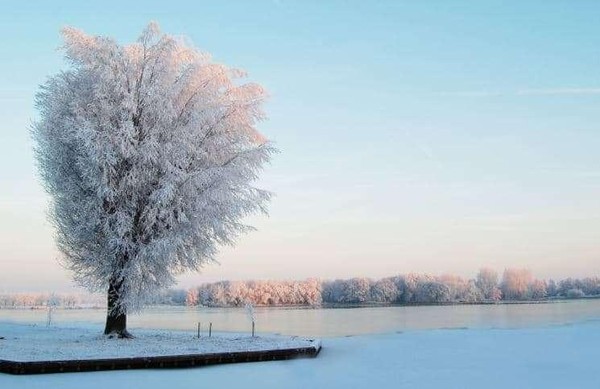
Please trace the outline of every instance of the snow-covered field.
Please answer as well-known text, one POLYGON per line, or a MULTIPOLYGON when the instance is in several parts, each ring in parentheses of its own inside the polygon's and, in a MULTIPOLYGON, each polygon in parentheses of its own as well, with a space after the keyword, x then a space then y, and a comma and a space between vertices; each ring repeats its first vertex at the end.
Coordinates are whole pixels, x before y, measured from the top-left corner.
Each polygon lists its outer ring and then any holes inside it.
POLYGON ((146 370, 23 376, 0 375, 0 388, 63 388, 68 389, 93 388, 206 388, 210 387, 231 388, 345 388, 382 388, 461 389, 470 388, 507 389, 575 389, 600 388, 600 320, 570 325, 539 328, 511 329, 468 329, 412 331, 401 333, 335 338, 323 340, 323 349, 318 358, 169 370, 146 370))
POLYGON ((99 333, 98 329, 82 328, 64 328, 0 323, 0 336, 5 338, 0 341, 0 359, 22 361, 119 358, 142 356, 156 356, 190 354, 197 354, 296 348, 318 346, 319 342, 297 337, 279 336, 262 336, 252 337, 248 335, 214 333, 212 337, 203 336, 198 338, 192 333, 149 330, 135 330, 135 339, 128 340, 108 339, 99 333))

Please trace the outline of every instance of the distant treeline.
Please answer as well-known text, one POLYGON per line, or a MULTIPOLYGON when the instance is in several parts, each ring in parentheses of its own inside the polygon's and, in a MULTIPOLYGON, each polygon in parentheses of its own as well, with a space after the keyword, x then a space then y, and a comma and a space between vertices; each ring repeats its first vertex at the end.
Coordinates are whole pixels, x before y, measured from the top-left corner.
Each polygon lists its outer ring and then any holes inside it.
POLYGON ((106 304, 106 297, 89 294, 67 293, 6 293, 0 295, 0 308, 42 308, 46 307, 77 308, 87 308, 104 307, 106 304))
POLYGON ((568 279, 559 281, 535 279, 530 271, 525 269, 506 269, 501 278, 496 271, 482 268, 473 280, 451 275, 434 276, 423 274, 407 274, 375 280, 364 278, 343 279, 322 281, 315 279, 310 279, 303 281, 226 281, 206 284, 187 290, 184 301, 182 291, 175 303, 196 306, 224 307, 239 306, 249 303, 259 306, 301 305, 314 306, 325 304, 427 304, 450 303, 482 303, 489 302, 542 300, 554 298, 580 298, 588 296, 600 296, 600 278, 568 279))
MULTIPOLYGON (((57 307, 70 309, 89 308, 106 308, 107 301, 105 295, 85 293, 59 293, 37 292, 27 293, 0 293, 0 309, 5 308, 40 308, 57 307)), ((152 300, 149 304, 166 305, 185 305, 186 301, 186 290, 178 289, 170 289, 161 293, 152 300)))
MULTIPOLYGON (((225 281, 205 284, 188 290, 170 289, 157 296, 151 303, 156 304, 219 307, 240 307, 249 303, 258 306, 309 306, 359 304, 407 304, 480 303, 507 301, 526 301, 562 298, 578 298, 600 296, 600 278, 566 279, 560 281, 535 279, 530 271, 525 269, 506 269, 501 277, 492 269, 481 269, 473 280, 451 275, 434 276, 423 274, 408 274, 374 280, 369 278, 359 278, 328 280, 309 279, 302 281, 225 281)), ((0 294, 0 308, 12 308, 57 306, 70 308, 87 307, 105 307, 104 296, 68 294, 22 294, 0 294)))

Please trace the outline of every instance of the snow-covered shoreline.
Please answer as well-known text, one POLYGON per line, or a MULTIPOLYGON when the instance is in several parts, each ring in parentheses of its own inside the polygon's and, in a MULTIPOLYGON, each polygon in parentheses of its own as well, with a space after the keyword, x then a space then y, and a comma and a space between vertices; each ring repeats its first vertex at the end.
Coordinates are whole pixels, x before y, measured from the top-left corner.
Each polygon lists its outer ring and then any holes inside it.
POLYGON ((76 360, 177 355, 273 350, 311 347, 319 348, 319 341, 304 338, 272 335, 252 337, 247 334, 217 333, 210 337, 204 335, 199 338, 190 332, 135 329, 135 338, 130 340, 116 339, 109 339, 101 334, 99 330, 81 326, 53 327, 0 322, 0 345, 0 359, 20 362, 31 361, 76 360))

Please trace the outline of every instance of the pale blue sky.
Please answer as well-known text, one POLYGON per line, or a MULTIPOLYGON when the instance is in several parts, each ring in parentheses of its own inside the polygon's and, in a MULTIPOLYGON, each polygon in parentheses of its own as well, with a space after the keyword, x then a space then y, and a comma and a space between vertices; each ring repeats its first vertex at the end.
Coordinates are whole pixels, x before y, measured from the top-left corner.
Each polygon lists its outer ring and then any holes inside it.
POLYGON ((276 193, 269 217, 252 220, 260 230, 242 238, 237 248, 223 250, 220 266, 210 266, 201 274, 182 277, 182 286, 219 279, 382 276, 413 271, 473 275, 480 266, 530 268, 540 277, 600 275, 600 23, 600 2, 592 1, 405 1, 238 1, 171 1, 105 1, 92 5, 82 1, 3 1, 0 5, 0 177, 0 290, 65 290, 70 279, 57 262, 50 225, 45 219, 46 198, 35 173, 28 127, 36 115, 32 100, 39 84, 63 66, 58 29, 68 24, 92 33, 112 36, 124 43, 134 40, 148 21, 156 20, 167 33, 188 36, 198 47, 212 53, 217 61, 246 69, 252 80, 262 83, 272 94, 266 110, 270 118, 260 129, 281 148, 260 184, 276 193))

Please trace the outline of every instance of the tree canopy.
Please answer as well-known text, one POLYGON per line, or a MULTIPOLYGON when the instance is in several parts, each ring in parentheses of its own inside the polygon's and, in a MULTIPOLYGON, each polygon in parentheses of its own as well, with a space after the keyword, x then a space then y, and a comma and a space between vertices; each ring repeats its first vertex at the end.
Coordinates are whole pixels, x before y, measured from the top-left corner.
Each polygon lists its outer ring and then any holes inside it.
POLYGON ((51 196, 51 219, 56 228, 56 240, 66 265, 80 284, 94 291, 109 288, 109 310, 123 314, 139 309, 151 294, 174 283, 174 277, 185 270, 196 270, 214 259, 220 245, 233 245, 239 235, 250 230, 242 221, 245 216, 257 211, 265 212, 270 193, 252 186, 258 173, 275 150, 256 129, 257 122, 265 118, 261 106, 267 94, 259 84, 239 82, 245 72, 213 62, 210 56, 171 36, 162 34, 155 23, 151 23, 134 44, 122 45, 107 37, 93 36, 69 27, 62 30, 65 43, 63 47, 69 67, 49 79, 41 88, 36 101, 41 117, 32 127, 36 156, 46 190, 51 196))

